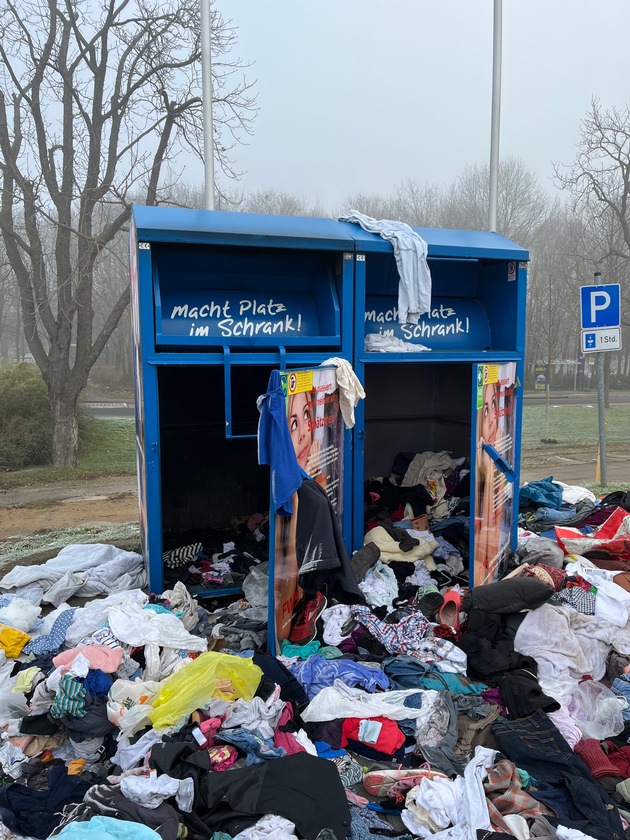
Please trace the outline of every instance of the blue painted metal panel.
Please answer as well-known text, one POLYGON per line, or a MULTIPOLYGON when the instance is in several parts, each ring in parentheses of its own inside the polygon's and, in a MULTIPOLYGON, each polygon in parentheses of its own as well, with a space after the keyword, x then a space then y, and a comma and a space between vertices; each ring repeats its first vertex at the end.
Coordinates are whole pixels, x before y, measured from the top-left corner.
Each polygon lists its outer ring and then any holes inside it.
POLYGON ((156 269, 154 287, 156 314, 156 340, 158 345, 183 347, 228 345, 242 347, 285 344, 304 345, 306 336, 310 345, 336 347, 341 343, 339 296, 343 289, 337 289, 339 255, 308 251, 288 253, 242 248, 219 251, 195 246, 189 249, 156 247, 154 257, 156 269))
MULTIPOLYGON (((355 552, 363 546, 364 532, 364 492, 365 470, 364 466, 365 454, 365 400, 360 400, 355 410, 355 426, 353 432, 353 473, 352 492, 353 506, 352 547, 355 552)), ((365 310, 366 290, 366 266, 365 255, 358 254, 355 263, 355 274, 353 310, 356 315, 356 322, 354 334, 354 370, 361 383, 365 386, 365 363, 362 355, 364 338, 363 327, 363 314, 365 310)), ((366 399, 370 398, 368 393, 366 399)))
POLYGON ((381 334, 390 335, 410 343, 424 345, 433 350, 487 349, 490 345, 490 329, 487 315, 484 308, 479 301, 469 298, 432 298, 431 312, 421 316, 417 325, 399 324, 397 299, 393 297, 367 296, 365 307, 365 324, 360 326, 368 334, 381 334))
POLYGON ((159 344, 164 337, 182 339, 195 338, 195 344, 203 344, 206 337, 216 345, 236 341, 240 344, 245 337, 277 343, 282 339, 290 337, 318 336, 320 332, 318 315, 314 300, 305 292, 285 292, 280 296, 257 296, 255 292, 240 290, 222 290, 218 292, 175 289, 162 289, 160 304, 156 306, 157 338, 159 344))
MULTIPOLYGON (((528 260, 528 254, 526 250, 497 233, 481 231, 455 230, 449 229, 413 228, 427 242, 429 258, 437 257, 516 260, 528 260)), ((356 250, 365 252, 392 251, 391 243, 374 234, 368 233, 357 225, 346 223, 340 223, 356 243, 356 250)))
POLYGON ((354 250, 353 241, 341 224, 330 219, 226 212, 176 208, 150 207, 135 205, 132 209, 140 240, 152 242, 173 242, 257 246, 268 248, 289 247, 293 249, 354 250))
POLYGON ((477 484, 476 478, 477 472, 477 440, 476 436, 477 416, 477 404, 476 399, 478 383, 478 365, 474 362, 471 366, 471 391, 470 420, 471 436, 470 459, 470 499, 469 522, 469 564, 468 573, 470 585, 474 586, 474 559, 475 527, 477 512, 477 494, 476 490, 477 484))
POLYGON ((427 364, 436 363, 451 363, 476 362, 484 364, 505 361, 519 361, 520 355, 516 351, 512 352, 494 351, 482 352, 474 350, 431 351, 416 353, 363 353, 358 360, 363 364, 369 363, 374 364, 412 364, 420 362, 427 364))

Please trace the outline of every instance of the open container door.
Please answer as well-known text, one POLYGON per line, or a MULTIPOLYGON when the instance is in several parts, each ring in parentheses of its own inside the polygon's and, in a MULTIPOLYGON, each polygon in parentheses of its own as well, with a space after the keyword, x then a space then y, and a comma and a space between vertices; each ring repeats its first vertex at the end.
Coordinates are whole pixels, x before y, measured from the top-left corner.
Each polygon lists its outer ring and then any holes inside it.
MULTIPOLYGON (((280 372, 281 383, 286 402, 287 423, 299 466, 305 478, 310 477, 325 493, 341 533, 349 533, 351 505, 345 498, 345 477, 350 482, 348 473, 351 468, 349 430, 345 428, 340 408, 340 395, 334 366, 280 372)), ((311 496, 295 492, 292 500, 293 516, 274 516, 270 523, 269 617, 273 616, 275 632, 268 633, 268 650, 274 654, 289 637, 295 607, 303 594, 299 581, 300 576, 327 571, 332 558, 337 552, 336 546, 330 544, 330 529, 326 527, 327 511, 320 494, 311 496)))
POLYGON ((502 572, 513 550, 517 516, 518 494, 518 452, 520 447, 517 361, 473 364, 473 392, 475 396, 471 426, 473 431, 471 459, 472 469, 471 500, 474 522, 471 580, 475 586, 494 582, 502 572))

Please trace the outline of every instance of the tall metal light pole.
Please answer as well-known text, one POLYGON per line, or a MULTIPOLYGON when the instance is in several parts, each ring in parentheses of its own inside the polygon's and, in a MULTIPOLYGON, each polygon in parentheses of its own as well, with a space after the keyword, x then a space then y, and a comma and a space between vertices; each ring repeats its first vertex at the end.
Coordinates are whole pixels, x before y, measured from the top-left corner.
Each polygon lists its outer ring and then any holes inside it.
POLYGON ((490 231, 496 232, 497 226, 498 182, 500 124, 501 88, 502 38, 502 0, 494 0, 493 43, 492 105, 489 194, 488 226, 490 231))
POLYGON ((214 195, 214 160, 213 137, 212 98, 211 42, 211 0, 200 0, 201 49, 202 69, 202 92, 204 135, 204 164, 205 186, 205 207, 209 210, 215 210, 214 195))

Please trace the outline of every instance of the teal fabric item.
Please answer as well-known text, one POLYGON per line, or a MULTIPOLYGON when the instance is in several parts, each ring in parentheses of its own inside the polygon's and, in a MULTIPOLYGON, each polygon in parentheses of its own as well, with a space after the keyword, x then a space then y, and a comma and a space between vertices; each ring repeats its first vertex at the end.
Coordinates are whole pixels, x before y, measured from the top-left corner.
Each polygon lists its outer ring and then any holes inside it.
POLYGON ((429 672, 419 680, 419 687, 424 689, 439 690, 447 690, 455 694, 468 695, 479 695, 487 689, 487 685, 480 683, 472 683, 463 678, 463 683, 457 674, 442 672, 438 675, 434 672, 429 672))
POLYGON ((160 835, 156 832, 140 823, 103 816, 96 816, 89 820, 70 822, 58 833, 57 837, 63 840, 161 840, 160 835))
POLYGON ((318 652, 326 659, 336 659, 344 656, 343 652, 338 648, 334 646, 323 646, 318 652))
POLYGON ((161 604, 146 604, 143 609, 153 611, 159 614, 171 614, 171 610, 161 604))
POLYGON ((62 677, 54 700, 50 710, 50 716, 56 719, 62 718, 66 715, 78 718, 84 717, 86 713, 85 703, 86 699, 86 691, 81 683, 71 676, 67 675, 62 677))
POLYGON ((294 645, 285 640, 282 644, 281 652, 283 657, 292 658, 296 657, 302 660, 306 659, 310 656, 318 652, 321 646, 320 641, 313 641, 305 645, 294 645))

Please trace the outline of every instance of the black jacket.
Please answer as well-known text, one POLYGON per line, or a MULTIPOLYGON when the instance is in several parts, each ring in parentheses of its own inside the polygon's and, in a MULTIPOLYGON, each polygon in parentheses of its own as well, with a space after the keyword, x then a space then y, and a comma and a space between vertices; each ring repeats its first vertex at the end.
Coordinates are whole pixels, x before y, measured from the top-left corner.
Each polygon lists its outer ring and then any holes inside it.
POLYGON ((344 840, 350 832, 350 815, 344 789, 336 767, 332 762, 303 753, 288 756, 241 769, 218 772, 208 772, 201 766, 208 753, 199 752, 190 746, 176 743, 161 743, 152 748, 150 765, 177 778, 192 776, 195 782, 195 796, 193 815, 185 815, 186 822, 192 817, 191 828, 198 833, 202 823, 208 833, 223 831, 235 836, 266 814, 277 814, 294 823, 300 836, 312 840, 325 828, 331 829, 339 840, 344 840))

